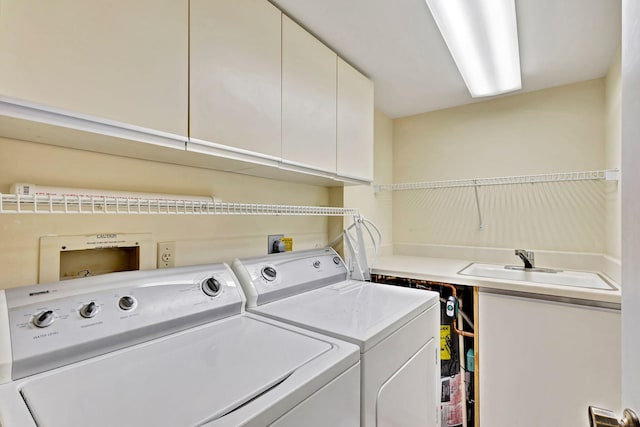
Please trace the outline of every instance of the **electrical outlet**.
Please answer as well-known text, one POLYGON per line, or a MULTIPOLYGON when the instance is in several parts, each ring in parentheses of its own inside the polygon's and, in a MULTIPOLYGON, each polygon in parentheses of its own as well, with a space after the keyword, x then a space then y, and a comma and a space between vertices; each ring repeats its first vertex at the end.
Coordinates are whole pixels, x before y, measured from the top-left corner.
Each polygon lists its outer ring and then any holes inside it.
POLYGON ((268 235, 268 249, 267 253, 270 254, 275 252, 273 247, 275 242, 283 238, 285 234, 279 234, 275 235, 268 235))
POLYGON ((175 256, 176 242, 158 242, 157 259, 157 268, 170 268, 175 266, 175 256))

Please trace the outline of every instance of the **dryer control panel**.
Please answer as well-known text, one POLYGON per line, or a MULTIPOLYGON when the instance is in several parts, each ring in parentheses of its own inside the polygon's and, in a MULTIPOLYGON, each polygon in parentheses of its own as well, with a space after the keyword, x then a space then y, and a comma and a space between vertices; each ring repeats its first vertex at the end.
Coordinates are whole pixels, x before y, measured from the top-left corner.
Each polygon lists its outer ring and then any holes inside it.
POLYGON ((4 290, 9 324, 12 366, 11 379, 17 379, 136 344, 239 313, 242 309, 242 297, 232 273, 226 264, 217 264, 159 270, 125 272, 4 290))
POLYGON ((260 257, 235 260, 233 264, 233 269, 239 279, 247 298, 247 307, 253 307, 346 280, 348 276, 348 269, 338 254, 331 248, 309 250, 276 254, 260 257))

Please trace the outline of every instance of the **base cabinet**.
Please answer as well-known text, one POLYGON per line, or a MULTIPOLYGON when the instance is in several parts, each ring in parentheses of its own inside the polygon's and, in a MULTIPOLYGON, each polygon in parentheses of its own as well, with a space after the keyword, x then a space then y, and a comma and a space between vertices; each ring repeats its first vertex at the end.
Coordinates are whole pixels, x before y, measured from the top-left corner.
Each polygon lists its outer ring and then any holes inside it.
POLYGON ((621 412, 621 354, 620 311, 484 292, 480 290, 478 299, 479 333, 480 425, 486 427, 588 426, 587 407, 593 405, 621 412))

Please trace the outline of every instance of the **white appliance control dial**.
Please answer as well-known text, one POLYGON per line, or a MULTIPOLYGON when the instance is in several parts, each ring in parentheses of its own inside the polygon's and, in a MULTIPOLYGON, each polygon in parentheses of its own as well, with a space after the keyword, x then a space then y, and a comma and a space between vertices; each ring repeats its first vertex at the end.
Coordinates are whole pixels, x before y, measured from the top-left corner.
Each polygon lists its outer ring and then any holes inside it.
POLYGON ((209 277, 211 278, 206 279, 202 282, 201 287, 202 291, 207 295, 211 297, 217 296, 220 292, 222 288, 221 284, 218 280, 213 277, 209 277))
POLYGON ((341 263, 341 259, 337 256, 334 256, 333 259, 334 264, 339 265, 341 263))
POLYGON ((264 266, 261 271, 262 277, 266 280, 270 282, 274 281, 277 277, 277 272, 275 268, 271 266, 264 266))
POLYGON ((319 269, 321 265, 321 264, 320 260, 315 260, 313 263, 313 267, 317 269, 319 269))
POLYGON ((131 296, 124 296, 119 299, 118 305, 120 309, 127 311, 134 309, 137 304, 136 299, 131 296))
POLYGON ((44 328, 50 326, 55 320, 55 316, 53 310, 45 310, 35 315, 33 319, 33 323, 36 327, 40 328, 44 328))
POLYGON ((84 305, 80 308, 79 313, 83 318, 92 318, 96 315, 97 315, 99 310, 99 306, 94 302, 93 301, 84 305))

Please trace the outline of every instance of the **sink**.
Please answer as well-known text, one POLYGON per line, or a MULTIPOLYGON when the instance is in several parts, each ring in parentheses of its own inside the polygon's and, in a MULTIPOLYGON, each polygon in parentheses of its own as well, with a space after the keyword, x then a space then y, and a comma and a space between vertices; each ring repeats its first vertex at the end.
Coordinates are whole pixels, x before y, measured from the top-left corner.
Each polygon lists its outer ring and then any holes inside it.
POLYGON ((511 280, 544 284, 606 290, 613 290, 617 289, 598 273, 575 271, 541 269, 532 271, 512 266, 472 263, 457 273, 462 275, 482 277, 505 280, 511 280))

